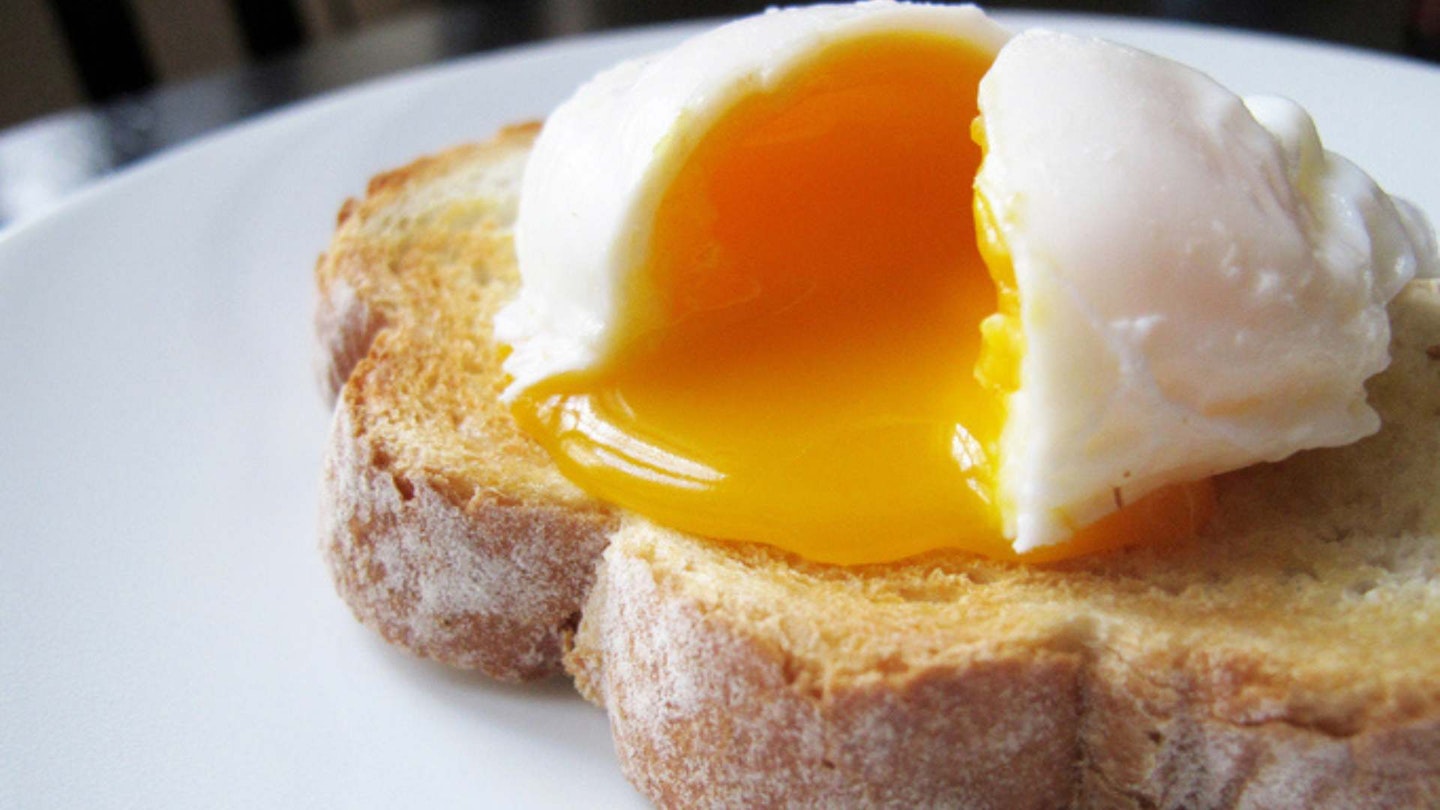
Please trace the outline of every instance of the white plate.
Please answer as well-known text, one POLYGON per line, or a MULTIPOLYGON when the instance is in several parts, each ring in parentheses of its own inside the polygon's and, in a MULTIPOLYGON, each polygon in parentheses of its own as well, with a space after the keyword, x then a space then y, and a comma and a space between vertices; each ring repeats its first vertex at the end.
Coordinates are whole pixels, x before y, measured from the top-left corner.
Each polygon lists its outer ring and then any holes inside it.
MULTIPOLYGON (((310 367, 311 266, 327 239, 338 204, 376 172, 454 142, 483 137, 505 122, 541 116, 583 77, 618 58, 662 46, 689 29, 667 28, 577 40, 474 59, 359 88, 274 115, 169 154, 83 193, 54 215, 0 235, 0 807, 362 807, 439 806, 643 807, 618 772, 603 716, 558 682, 511 688, 416 661, 388 648, 355 624, 334 594, 315 549, 317 474, 326 422, 310 367)), ((1020 26, 1040 22, 1131 42, 1195 63, 1242 92, 1272 91, 1294 97, 1313 111, 1330 145, 1357 160, 1389 188, 1440 215, 1440 70, 1364 53, 1247 35, 1092 18, 1005 15, 1020 26)))

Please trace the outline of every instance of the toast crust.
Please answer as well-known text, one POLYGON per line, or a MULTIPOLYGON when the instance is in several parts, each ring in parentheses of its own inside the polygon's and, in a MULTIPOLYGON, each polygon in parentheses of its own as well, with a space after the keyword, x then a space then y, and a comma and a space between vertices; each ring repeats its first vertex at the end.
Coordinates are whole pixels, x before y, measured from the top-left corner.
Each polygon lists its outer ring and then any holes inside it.
MULTIPOLYGON (((1176 639, 1174 645, 1108 637, 1101 620, 1090 617, 992 640, 941 631, 924 642, 944 647, 943 655, 880 640, 885 664, 870 673, 822 673, 806 638, 783 614, 741 621, 725 607, 693 592, 694 570, 718 567, 714 547, 649 526, 627 524, 608 551, 569 660, 581 691, 609 712, 618 756, 627 777, 662 808, 774 807, 1153 808, 1433 808, 1440 800, 1440 718, 1432 706, 1376 715, 1345 731, 1307 724, 1304 707, 1289 704, 1294 684, 1256 672, 1263 663, 1224 650, 1212 658, 1176 639), (1240 678, 1244 689, 1270 693, 1253 699, 1235 694, 1240 678)), ((730 549, 728 563, 751 574, 766 564, 761 549, 730 549)), ((820 599, 825 577, 820 574, 788 597, 820 599)), ((940 561, 923 578, 964 578, 940 561)), ((1418 700, 1433 699, 1434 683, 1410 682, 1418 700)), ((869 617, 884 625, 887 608, 875 602, 869 617)), ((915 568, 885 575, 921 581, 915 568)), ((808 579, 802 563, 792 576, 808 579)))
POLYGON ((603 549, 612 522, 603 515, 508 500, 495 492, 459 494, 425 471, 398 471, 386 448, 357 425, 354 410, 343 399, 333 420, 322 494, 322 549, 337 588, 358 619, 391 642, 418 655, 461 668, 476 669, 503 680, 530 680, 557 672, 566 639, 578 622, 580 600, 593 583, 596 558, 603 549))

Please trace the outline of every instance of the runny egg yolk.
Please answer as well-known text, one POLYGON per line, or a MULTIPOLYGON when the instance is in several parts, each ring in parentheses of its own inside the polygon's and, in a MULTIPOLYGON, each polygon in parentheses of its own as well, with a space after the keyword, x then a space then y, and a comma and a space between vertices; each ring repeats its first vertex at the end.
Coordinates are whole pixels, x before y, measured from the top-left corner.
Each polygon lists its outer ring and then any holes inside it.
MULTIPOLYGON (((673 527, 706 536, 768 543, 811 559, 847 564, 892 560, 947 546, 1005 559, 1016 556, 1003 536, 996 482, 1005 393, 1015 387, 1024 344, 1006 251, 983 221, 977 241, 972 185, 983 152, 971 137, 978 84, 992 57, 953 39, 923 34, 887 34, 830 45, 772 87, 745 94, 699 137, 662 192, 632 284, 617 348, 595 369, 552 377, 523 392, 513 409, 523 428, 545 446, 566 475, 596 496, 673 527)), ((1205 483, 1164 489, 1080 531, 1066 543, 1025 556, 1027 560, 1055 559, 1135 542, 1191 534, 1204 518, 1211 495, 1205 483)))

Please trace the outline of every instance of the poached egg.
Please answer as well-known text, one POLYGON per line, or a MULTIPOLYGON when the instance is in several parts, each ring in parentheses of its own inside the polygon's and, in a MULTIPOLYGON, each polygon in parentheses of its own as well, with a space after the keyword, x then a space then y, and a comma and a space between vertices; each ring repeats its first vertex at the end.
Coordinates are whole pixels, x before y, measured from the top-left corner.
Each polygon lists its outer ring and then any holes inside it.
POLYGON ((1377 429, 1362 383, 1388 363, 1386 302, 1436 252, 1424 218, 1389 198, 1356 168, 1322 149, 1304 112, 1282 101, 1243 102, 1199 73, 1164 59, 1102 42, 1040 32, 1011 37, 976 8, 873 2, 777 10, 722 26, 660 55, 621 64, 590 81, 548 119, 525 172, 515 236, 522 290, 495 322, 512 382, 505 395, 522 427, 546 448, 567 476, 594 494, 664 524, 709 537, 765 542, 818 561, 862 564, 950 546, 992 556, 1043 560, 1195 533, 1214 506, 1209 476, 1311 447, 1348 443, 1377 429))

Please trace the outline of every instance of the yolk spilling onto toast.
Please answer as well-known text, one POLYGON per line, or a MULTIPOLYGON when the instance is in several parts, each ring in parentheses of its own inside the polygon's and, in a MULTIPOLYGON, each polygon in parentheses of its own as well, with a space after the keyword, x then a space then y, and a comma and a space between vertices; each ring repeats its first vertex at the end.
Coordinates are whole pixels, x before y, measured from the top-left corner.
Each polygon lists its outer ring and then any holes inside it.
MULTIPOLYGON (((945 546, 1014 559, 1003 533, 995 485, 1005 394, 1016 386, 1024 341, 1007 257, 971 187, 983 152, 971 137, 978 85, 991 57, 954 41, 920 34, 898 34, 833 45, 770 89, 745 95, 702 135, 663 192, 634 283, 646 309, 626 318, 618 348, 595 370, 558 376, 526 390, 513 409, 523 428, 546 447, 566 475, 597 496, 669 525, 704 536, 765 542, 821 562, 856 563, 892 560, 945 546), (980 239, 972 211, 981 210, 980 239)), ((1211 495, 1206 482, 1160 491, 1080 531, 1071 541, 1024 557, 1037 561, 1190 534, 1205 520, 1211 495)))

